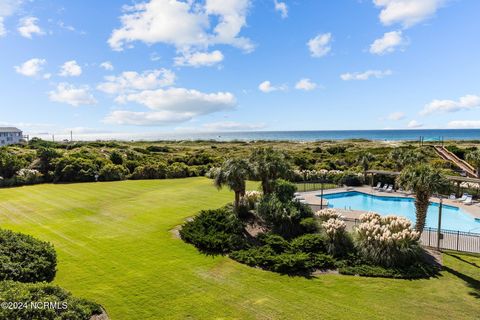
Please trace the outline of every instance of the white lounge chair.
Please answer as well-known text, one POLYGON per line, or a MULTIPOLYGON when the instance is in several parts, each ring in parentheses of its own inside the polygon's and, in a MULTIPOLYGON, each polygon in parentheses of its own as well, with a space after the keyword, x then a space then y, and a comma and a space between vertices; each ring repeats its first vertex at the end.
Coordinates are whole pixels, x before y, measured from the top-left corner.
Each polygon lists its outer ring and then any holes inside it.
POLYGON ((463 201, 464 206, 465 205, 472 205, 473 203, 473 199, 471 195, 467 196, 467 197, 465 201, 463 201))
POLYGON ((376 187, 372 188, 375 190, 379 190, 381 187, 382 183, 380 182, 378 182, 376 187))
POLYGON ((451 195, 450 193, 449 200, 456 200, 456 196, 453 192, 451 195))
POLYGON ((350 191, 354 190, 354 188, 350 186, 344 185, 344 186, 346 190, 346 191, 350 191))
POLYGON ((389 185, 387 189, 386 188, 385 192, 390 193, 394 192, 393 191, 393 185, 389 185))
POLYGON ((379 189, 380 192, 383 192, 387 190, 389 185, 387 184, 385 184, 383 188, 379 189))
POLYGON ((469 195, 467 193, 463 193, 462 197, 456 199, 455 201, 460 202, 462 202, 466 200, 469 195))

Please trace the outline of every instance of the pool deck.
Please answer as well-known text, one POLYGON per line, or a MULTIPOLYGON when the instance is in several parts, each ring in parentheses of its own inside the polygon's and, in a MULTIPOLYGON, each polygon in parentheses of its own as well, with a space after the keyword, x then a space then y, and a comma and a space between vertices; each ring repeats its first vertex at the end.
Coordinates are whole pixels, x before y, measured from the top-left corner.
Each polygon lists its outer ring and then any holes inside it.
MULTIPOLYGON (((391 193, 378 191, 369 186, 363 186, 359 187, 352 187, 347 190, 345 187, 324 190, 324 195, 335 193, 350 191, 356 191, 372 195, 391 197, 410 198, 414 198, 414 194, 406 194, 398 192, 393 192, 391 193)), ((466 205, 462 203, 447 199, 443 199, 443 204, 458 207, 471 215, 475 218, 480 218, 480 203, 475 202, 471 205, 466 205)), ((320 190, 315 191, 300 192, 301 195, 305 200, 307 204, 311 205, 314 210, 319 210, 321 203, 320 194, 320 190)), ((341 214, 348 218, 358 218, 361 213, 366 211, 357 210, 341 209, 341 214)), ((432 197, 429 201, 438 203, 440 199, 432 197)), ((323 207, 327 206, 328 202, 325 198, 324 200, 323 207)))

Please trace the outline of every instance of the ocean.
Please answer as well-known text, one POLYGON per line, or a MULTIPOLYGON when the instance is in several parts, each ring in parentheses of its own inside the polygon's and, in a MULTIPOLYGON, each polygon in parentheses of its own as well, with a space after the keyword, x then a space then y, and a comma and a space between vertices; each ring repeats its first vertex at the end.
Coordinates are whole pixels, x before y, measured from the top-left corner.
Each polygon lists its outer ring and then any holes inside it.
MULTIPOLYGON (((309 141, 332 140, 363 139, 379 141, 419 141, 422 136, 424 141, 436 142, 451 140, 480 140, 480 129, 416 129, 414 130, 346 130, 324 131, 260 131, 238 132, 207 132, 181 133, 177 132, 167 133, 154 132, 142 133, 101 133, 84 135, 74 134, 74 140, 119 140, 128 141, 132 140, 139 141, 182 140, 204 140, 231 141, 235 140, 246 141, 266 140, 275 141, 309 141)), ((56 140, 70 139, 70 135, 56 135, 56 140)), ((44 139, 50 140, 51 136, 47 136, 36 135, 44 139)))

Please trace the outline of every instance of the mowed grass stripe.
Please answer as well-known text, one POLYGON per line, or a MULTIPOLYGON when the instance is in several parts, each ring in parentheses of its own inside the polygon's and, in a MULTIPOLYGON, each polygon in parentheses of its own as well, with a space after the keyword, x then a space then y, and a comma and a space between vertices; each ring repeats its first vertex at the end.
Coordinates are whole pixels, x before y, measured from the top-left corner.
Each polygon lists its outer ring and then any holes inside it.
MULTIPOLYGON (((232 194, 226 190, 217 191, 210 180, 202 178, 188 179, 54 185, 43 185, 0 190, 0 226, 31 234, 54 244, 59 256, 58 273, 54 282, 70 290, 76 295, 95 300, 105 306, 112 319, 389 319, 473 319, 478 316, 478 298, 474 297, 475 290, 464 279, 480 279, 479 268, 446 255, 445 262, 457 275, 445 271, 438 279, 413 281, 365 278, 334 275, 326 275, 311 279, 284 276, 248 267, 224 257, 203 256, 193 247, 174 237, 170 230, 202 209, 215 208, 233 200, 232 194)), ((480 259, 476 257, 461 256, 479 265, 480 259)), ((248 189, 255 189, 256 185, 250 184, 248 189)))

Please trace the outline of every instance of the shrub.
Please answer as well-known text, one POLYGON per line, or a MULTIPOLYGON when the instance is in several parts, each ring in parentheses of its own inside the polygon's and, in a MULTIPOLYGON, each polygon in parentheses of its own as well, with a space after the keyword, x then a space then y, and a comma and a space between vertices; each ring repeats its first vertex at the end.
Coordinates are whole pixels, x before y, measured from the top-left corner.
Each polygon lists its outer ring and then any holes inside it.
POLYGON ((123 163, 123 157, 118 151, 114 151, 110 154, 109 158, 112 163, 116 165, 122 165, 123 163))
POLYGON ((419 241, 420 234, 411 228, 411 222, 403 217, 391 216, 386 216, 382 217, 375 213, 368 213, 360 216, 361 223, 356 230, 356 244, 358 251, 364 259, 374 264, 389 267, 399 267, 408 265, 417 262, 421 256, 423 250, 420 246, 419 241))
POLYGON ((341 214, 336 210, 331 208, 327 208, 318 211, 314 214, 320 219, 318 220, 325 222, 331 219, 339 219, 341 218, 341 214))
POLYGON ((65 157, 59 159, 55 166, 54 179, 55 182, 80 182, 95 181, 95 177, 97 169, 97 167, 93 160, 89 159, 80 158, 74 157, 65 157))
POLYGON ((149 164, 141 166, 136 167, 131 177, 133 179, 141 180, 142 179, 165 179, 166 177, 166 165, 162 163, 158 163, 160 164, 149 164))
POLYGON ((335 264, 335 259, 330 255, 321 253, 317 253, 317 254, 310 255, 310 261, 308 266, 310 270, 311 269, 319 269, 323 270, 327 269, 331 269, 335 268, 336 262, 335 264))
POLYGON ((200 250, 209 253, 218 253, 223 254, 235 250, 241 249, 245 244, 245 239, 243 235, 243 224, 231 210, 227 208, 221 208, 221 209, 201 211, 199 215, 192 220, 184 224, 180 230, 180 234, 183 240, 194 245, 200 250))
POLYGON ((241 263, 254 267, 258 266, 264 269, 270 270, 272 268, 274 256, 276 254, 270 246, 263 246, 259 247, 256 247, 245 250, 235 251, 230 254, 230 258, 231 258, 241 263))
POLYGON ((341 184, 349 186, 359 186, 363 185, 363 180, 362 176, 354 173, 345 173, 342 177, 340 181, 341 184))
POLYGON ((17 171, 19 171, 25 164, 24 160, 7 150, 7 148, 0 148, 0 176, 6 179, 9 179, 13 177, 17 171))
POLYGON ((38 240, 28 235, 0 229, 0 280, 12 280, 24 282, 52 281, 56 273, 56 254, 52 245, 49 243, 38 240))
POLYGON ((16 176, 18 181, 16 182, 19 184, 35 184, 43 182, 43 176, 38 170, 32 169, 22 169, 18 171, 16 176))
POLYGON ((293 183, 280 179, 275 182, 274 191, 274 192, 280 201, 286 203, 290 202, 294 197, 295 192, 297 191, 297 187, 293 183))
POLYGON ((327 240, 325 236, 320 234, 306 234, 296 238, 291 241, 291 250, 296 252, 313 253, 317 253, 326 252, 327 248, 326 247, 326 242, 327 240))
POLYGON ((273 271, 286 274, 295 274, 304 273, 310 271, 311 266, 310 257, 308 254, 303 253, 285 253, 274 256, 272 267, 273 271))
POLYGON ((244 197, 243 195, 244 200, 248 203, 249 210, 251 210, 255 209, 256 204, 259 202, 262 196, 262 193, 258 191, 246 191, 244 197))
POLYGON ((170 179, 171 178, 184 178, 189 176, 189 172, 188 167, 186 164, 180 162, 176 162, 168 166, 166 173, 166 177, 170 179))
POLYGON ((351 239, 349 235, 346 231, 346 225, 344 221, 339 219, 334 218, 330 218, 330 219, 322 223, 322 227, 326 235, 326 242, 327 252, 331 254, 336 257, 344 256, 351 252, 353 248, 353 244, 351 239))
POLYGON ((351 275, 355 275, 371 277, 393 278, 404 279, 413 279, 428 278, 437 274, 439 270, 438 267, 433 266, 426 263, 416 263, 411 265, 402 267, 391 267, 389 268, 380 266, 376 266, 364 264, 349 266, 343 266, 338 269, 341 274, 351 275))
POLYGON ((317 222, 315 218, 308 217, 310 218, 305 218, 300 221, 300 225, 304 233, 315 233, 319 231, 319 227, 317 222))
POLYGON ((25 303, 28 307, 22 308, 0 308, 0 319, 31 319, 54 320, 88 320, 93 316, 103 313, 100 305, 90 301, 72 296, 69 292, 57 286, 41 283, 34 284, 30 283, 22 283, 11 281, 2 281, 0 284, 0 301, 25 303), (51 307, 46 308, 42 306, 38 308, 30 307, 30 302, 44 302, 51 303, 51 307))
POLYGON ((146 150, 149 152, 157 152, 168 153, 170 151, 168 147, 164 146, 159 146, 151 145, 146 148, 146 150))
POLYGON ((284 239, 284 238, 278 235, 269 233, 270 234, 265 234, 259 237, 260 242, 264 245, 268 246, 276 253, 282 253, 288 250, 289 250, 290 246, 289 242, 284 239))
POLYGON ((123 166, 122 165, 108 164, 101 169, 99 173, 99 177, 98 177, 100 181, 114 181, 125 180, 128 174, 128 170, 123 166))
POLYGON ((257 214, 271 231, 286 238, 291 238, 302 234, 304 231, 300 223, 304 218, 308 218, 314 216, 309 206, 296 201, 292 201, 285 203, 279 200, 275 193, 262 198, 257 207, 257 214))

